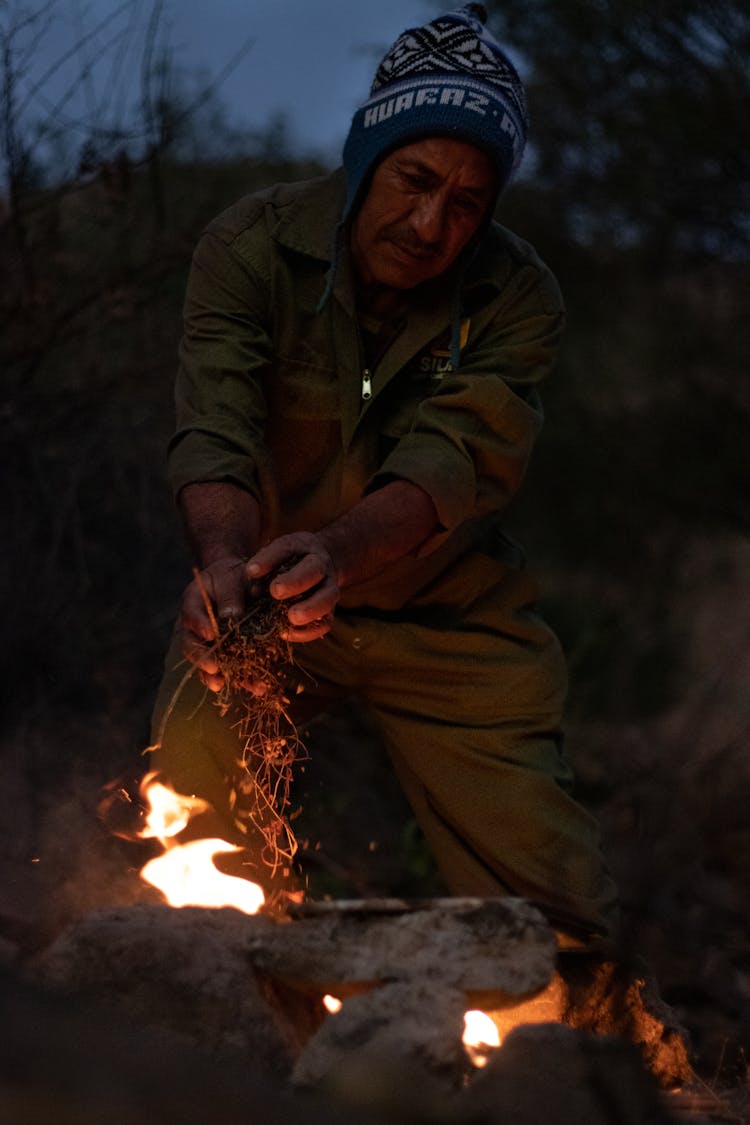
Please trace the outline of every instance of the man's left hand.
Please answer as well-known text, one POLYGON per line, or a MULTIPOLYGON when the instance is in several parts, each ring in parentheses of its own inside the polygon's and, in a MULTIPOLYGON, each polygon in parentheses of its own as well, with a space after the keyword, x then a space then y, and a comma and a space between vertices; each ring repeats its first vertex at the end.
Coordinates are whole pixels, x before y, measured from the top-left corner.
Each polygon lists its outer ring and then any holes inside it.
POLYGON ((272 597, 281 601, 299 597, 288 609, 289 628, 283 635, 292 642, 307 642, 320 638, 329 631, 334 610, 340 596, 339 580, 335 563, 328 548, 320 535, 306 532, 298 532, 281 536, 255 553, 246 565, 246 574, 251 583, 278 570, 293 559, 297 560, 288 569, 284 569, 271 580, 269 591, 272 597))

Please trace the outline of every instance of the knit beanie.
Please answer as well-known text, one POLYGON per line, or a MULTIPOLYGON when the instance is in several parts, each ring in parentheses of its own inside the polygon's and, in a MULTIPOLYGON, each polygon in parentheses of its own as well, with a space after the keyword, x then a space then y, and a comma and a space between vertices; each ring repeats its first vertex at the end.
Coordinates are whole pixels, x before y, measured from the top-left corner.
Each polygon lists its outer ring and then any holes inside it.
POLYGON ((518 73, 485 25, 487 14, 482 4, 470 3, 421 27, 404 31, 385 55, 377 69, 368 100, 356 110, 343 151, 343 162, 347 178, 347 198, 345 215, 349 215, 370 173, 387 152, 427 136, 442 135, 471 143, 491 156, 499 174, 499 191, 505 187, 521 162, 528 124, 524 92, 518 73))

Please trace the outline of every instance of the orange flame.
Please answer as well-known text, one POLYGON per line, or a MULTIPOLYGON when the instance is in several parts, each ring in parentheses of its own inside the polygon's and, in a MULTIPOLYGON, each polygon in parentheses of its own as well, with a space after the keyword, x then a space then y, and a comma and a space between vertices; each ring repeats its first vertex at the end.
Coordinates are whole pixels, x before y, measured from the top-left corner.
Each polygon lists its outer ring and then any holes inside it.
POLYGON ((142 780, 141 793, 147 803, 146 826, 139 834, 142 838, 157 838, 164 849, 163 854, 149 861, 141 870, 140 877, 160 891, 171 906, 232 907, 248 914, 256 914, 265 901, 263 889, 255 883, 220 872, 213 863, 214 856, 243 850, 221 839, 198 839, 179 846, 172 838, 184 829, 193 815, 207 810, 211 806, 200 798, 179 794, 156 779, 157 775, 151 772, 142 780))
POLYGON ((156 780, 158 773, 152 772, 144 776, 141 786, 141 794, 149 804, 145 819, 146 827, 138 834, 143 838, 157 838, 166 846, 165 839, 176 835, 184 829, 193 815, 207 810, 210 806, 206 801, 200 798, 178 794, 169 787, 156 780))
POLYGON ((465 1012, 464 1023, 463 1043, 469 1057, 474 1066, 480 1068, 485 1066, 489 1059, 490 1053, 501 1045, 501 1038, 497 1027, 491 1018, 485 1013, 479 1010, 470 1010, 465 1012))

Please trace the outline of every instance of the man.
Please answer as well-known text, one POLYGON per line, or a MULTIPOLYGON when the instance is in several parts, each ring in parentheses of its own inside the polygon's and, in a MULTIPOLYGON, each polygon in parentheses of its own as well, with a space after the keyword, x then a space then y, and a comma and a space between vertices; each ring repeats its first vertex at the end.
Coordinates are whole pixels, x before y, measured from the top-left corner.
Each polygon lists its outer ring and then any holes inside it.
POLYGON ((555 922, 586 934, 606 931, 614 891, 599 856, 596 825, 569 795, 571 776, 560 745, 566 674, 557 641, 534 611, 535 586, 500 527, 502 510, 521 484, 542 416, 536 387, 553 365, 564 319, 557 283, 530 247, 491 220, 496 200, 520 162, 527 126, 523 89, 515 70, 485 27, 482 5, 473 4, 401 36, 380 63, 369 99, 356 112, 343 153, 343 173, 246 197, 209 226, 196 250, 187 296, 177 391, 178 428, 170 448, 170 476, 202 574, 184 594, 179 645, 199 672, 175 701, 177 652, 172 652, 155 717, 161 743, 153 761, 178 787, 210 800, 222 835, 234 837, 226 792, 238 752, 237 735, 210 698, 224 683, 210 645, 214 634, 204 600, 207 591, 218 619, 240 618, 258 580, 296 558, 270 585, 274 599, 289 600, 289 635, 308 685, 292 706, 308 713, 340 695, 355 693, 369 706, 407 797, 453 894, 521 894, 541 905, 555 922))

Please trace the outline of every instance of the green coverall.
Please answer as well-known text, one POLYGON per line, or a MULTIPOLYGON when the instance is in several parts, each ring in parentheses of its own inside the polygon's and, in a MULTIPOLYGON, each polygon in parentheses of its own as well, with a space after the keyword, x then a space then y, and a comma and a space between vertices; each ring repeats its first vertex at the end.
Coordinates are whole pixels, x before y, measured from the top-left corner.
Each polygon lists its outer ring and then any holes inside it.
MULTIPOLYGON (((212 223, 197 246, 188 287, 177 389, 178 428, 170 446, 169 471, 175 493, 189 483, 227 481, 246 489, 260 501, 264 541, 293 530, 315 531, 337 518, 367 492, 398 477, 416 483, 434 500, 439 528, 416 552, 364 583, 344 589, 329 635, 295 648, 295 659, 312 680, 294 703, 307 715, 337 696, 356 693, 370 708, 402 785, 452 894, 515 893, 541 904, 554 920, 606 932, 615 891, 601 859, 596 823, 570 795, 571 773, 562 751, 561 722, 566 686, 564 663, 555 637, 535 612, 536 587, 500 526, 500 513, 521 483, 542 417, 536 387, 553 365, 564 317, 557 283, 530 246, 493 222, 459 276, 445 277, 409 293, 403 323, 382 326, 357 323, 346 259, 337 264, 332 292, 323 303, 335 227, 343 206, 343 176, 335 175, 246 197, 212 223), (460 364, 453 368, 451 343, 460 332, 460 364), (387 345, 373 353, 373 336, 387 345)), ((153 761, 177 787, 212 801, 218 832, 237 840, 228 806, 228 782, 241 748, 229 716, 221 718, 210 693, 193 676, 164 720, 185 669, 175 640, 155 711, 154 731, 162 739, 153 761)))

